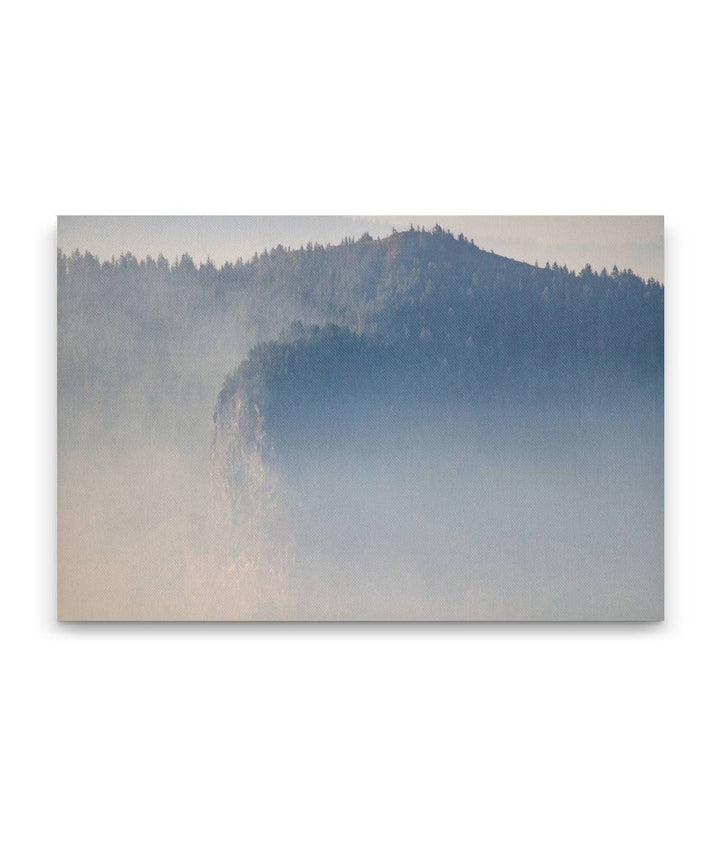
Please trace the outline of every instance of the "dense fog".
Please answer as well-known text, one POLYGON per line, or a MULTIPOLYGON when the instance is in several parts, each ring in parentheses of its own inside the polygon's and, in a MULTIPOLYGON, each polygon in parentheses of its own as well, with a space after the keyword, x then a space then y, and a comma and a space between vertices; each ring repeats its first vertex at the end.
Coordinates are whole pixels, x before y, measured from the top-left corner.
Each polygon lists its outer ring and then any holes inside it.
POLYGON ((59 613, 66 618, 175 619, 654 619, 662 616, 663 507, 662 456, 663 287, 624 271, 575 273, 559 266, 532 267, 481 251, 465 240, 434 229, 288 252, 282 248, 218 269, 185 256, 174 262, 125 256, 106 263, 83 253, 58 256, 58 494, 59 613))
POLYGON ((476 425, 469 420, 404 413, 359 437, 320 443, 307 442, 279 457, 296 563, 293 575, 297 609, 307 617, 494 619, 637 619, 658 617, 662 608, 662 441, 659 426, 634 419, 631 413, 595 411, 575 420, 550 414, 504 415, 476 425))
POLYGON ((132 256, 104 266, 92 256, 76 254, 58 261, 58 546, 60 615, 84 618, 190 618, 195 580, 209 577, 212 558, 210 462, 213 408, 227 371, 243 359, 255 342, 276 336, 295 317, 315 318, 311 311, 263 305, 259 308, 246 293, 221 294, 197 284, 198 271, 182 271, 183 261, 173 269, 163 260, 138 263, 132 256))

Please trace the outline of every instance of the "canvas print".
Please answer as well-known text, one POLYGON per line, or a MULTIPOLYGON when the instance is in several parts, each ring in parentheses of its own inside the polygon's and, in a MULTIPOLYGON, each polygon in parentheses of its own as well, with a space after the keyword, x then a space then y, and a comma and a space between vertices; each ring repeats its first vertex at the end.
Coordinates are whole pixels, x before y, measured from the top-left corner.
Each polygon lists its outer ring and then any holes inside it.
POLYGON ((64 620, 259 620, 608 621, 659 620, 663 614, 663 389, 664 335, 663 221, 661 217, 147 217, 58 217, 58 616, 64 620))

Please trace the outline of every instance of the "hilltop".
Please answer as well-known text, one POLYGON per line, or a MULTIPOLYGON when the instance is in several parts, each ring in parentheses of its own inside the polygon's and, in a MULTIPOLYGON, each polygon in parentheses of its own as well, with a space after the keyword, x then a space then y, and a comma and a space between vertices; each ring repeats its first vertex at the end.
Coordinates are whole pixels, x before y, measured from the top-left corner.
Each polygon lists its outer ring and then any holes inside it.
POLYGON ((233 393, 233 385, 242 382, 289 389, 295 377, 305 390, 319 385, 319 394, 380 384, 391 390, 394 383, 429 385, 446 393, 514 386, 516 392, 531 382, 562 387, 582 382, 587 387, 615 388, 629 381, 652 381, 662 372, 664 288, 654 281, 646 282, 629 271, 594 272, 588 267, 578 274, 556 265, 541 268, 487 252, 438 228, 432 232, 410 231, 375 240, 348 241, 339 246, 270 253, 251 262, 236 285, 275 302, 284 293, 295 303, 312 308, 328 326, 292 324, 281 339, 257 345, 243 364, 226 381, 220 401, 233 393))
POLYGON ((276 306, 287 295, 295 308, 314 311, 320 324, 292 323, 279 338, 257 344, 242 363, 227 376, 215 408, 215 458, 233 491, 245 481, 244 461, 268 461, 268 455, 290 447, 299 436, 336 440, 355 432, 373 433, 373 421, 392 419, 396 425, 434 413, 450 420, 462 412, 483 420, 491 412, 510 426, 549 409, 601 413, 608 408, 625 410, 639 424, 661 431, 662 407, 664 289, 659 282, 641 280, 630 271, 594 272, 588 267, 578 274, 556 265, 541 268, 487 252, 438 228, 431 232, 409 231, 378 240, 347 241, 338 246, 270 253, 247 264, 234 287, 246 289, 276 306))

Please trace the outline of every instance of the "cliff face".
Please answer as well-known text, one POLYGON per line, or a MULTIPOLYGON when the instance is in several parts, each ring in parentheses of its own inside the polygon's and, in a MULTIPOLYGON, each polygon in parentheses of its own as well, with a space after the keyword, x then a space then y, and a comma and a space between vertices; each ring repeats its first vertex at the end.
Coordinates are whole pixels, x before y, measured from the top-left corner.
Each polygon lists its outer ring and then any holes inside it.
POLYGON ((211 453, 211 478, 214 525, 215 566, 221 568, 221 577, 235 589, 242 591, 248 616, 283 617, 287 610, 287 584, 294 562, 294 552, 277 475, 272 466, 272 445, 266 431, 261 398, 248 391, 241 382, 232 394, 219 396, 214 415, 214 432, 211 453))
POLYGON ((275 487, 274 480, 267 460, 270 450, 270 445, 265 429, 265 420, 261 409, 262 401, 253 395, 240 383, 232 395, 219 396, 214 415, 214 430, 211 465, 214 491, 218 505, 224 510, 230 520, 243 519, 255 509, 271 502, 275 487))

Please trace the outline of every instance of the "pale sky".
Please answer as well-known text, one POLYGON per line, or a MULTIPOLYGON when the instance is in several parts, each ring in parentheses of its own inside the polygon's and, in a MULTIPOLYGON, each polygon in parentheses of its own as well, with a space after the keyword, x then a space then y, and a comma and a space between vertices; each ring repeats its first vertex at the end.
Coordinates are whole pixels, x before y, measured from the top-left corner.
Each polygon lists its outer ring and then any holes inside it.
POLYGON ((529 263, 559 262, 577 270, 589 262, 594 269, 629 267, 645 278, 652 276, 663 282, 663 245, 664 225, 662 216, 453 216, 385 215, 373 216, 58 216, 58 246, 62 251, 87 250, 105 260, 128 251, 139 257, 163 255, 171 260, 187 252, 198 262, 210 257, 218 265, 280 244, 296 248, 309 242, 336 243, 346 236, 358 237, 367 230, 374 238, 388 235, 393 227, 402 231, 413 224, 431 227, 437 223, 457 234, 461 232, 482 248, 529 263))

